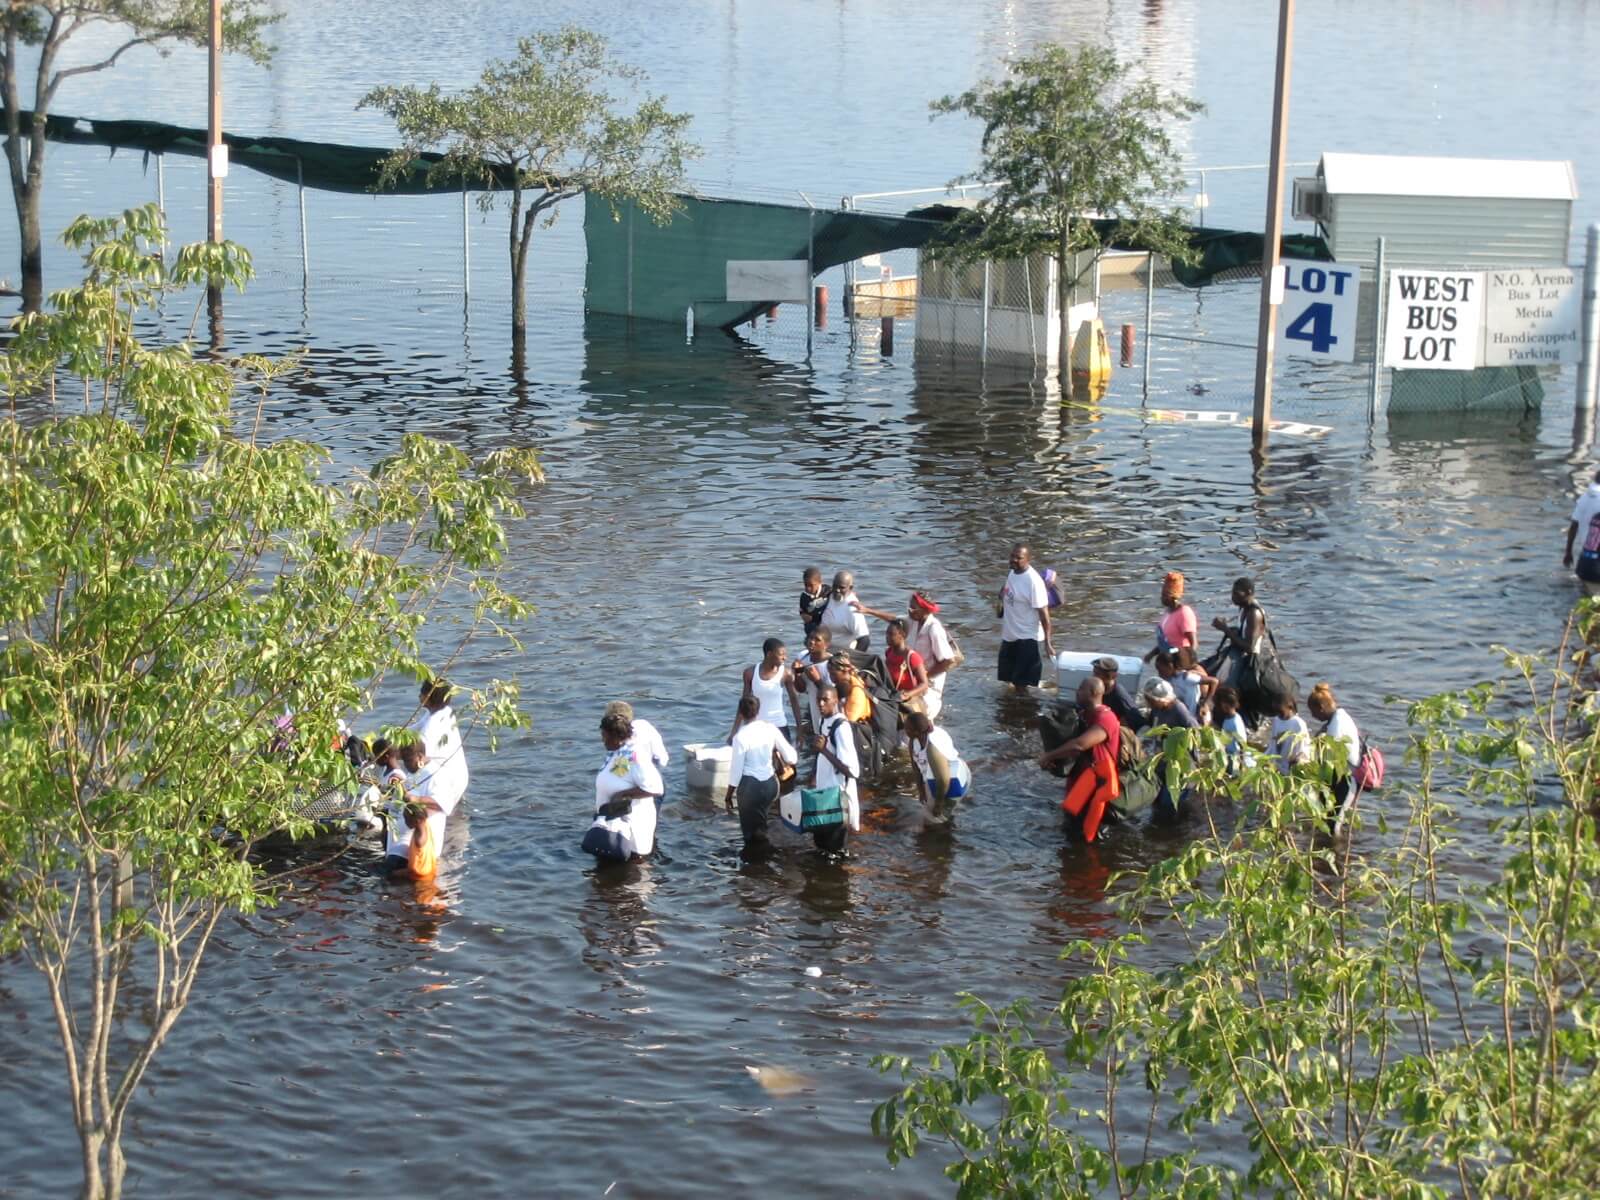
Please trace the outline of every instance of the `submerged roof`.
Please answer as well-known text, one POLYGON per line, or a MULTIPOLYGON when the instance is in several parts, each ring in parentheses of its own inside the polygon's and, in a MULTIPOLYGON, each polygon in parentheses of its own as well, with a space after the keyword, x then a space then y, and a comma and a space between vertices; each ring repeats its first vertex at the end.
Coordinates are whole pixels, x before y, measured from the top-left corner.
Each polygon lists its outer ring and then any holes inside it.
POLYGON ((1336 153, 1323 154, 1320 169, 1329 195, 1348 194, 1570 200, 1579 195, 1570 161, 1485 159, 1336 153))

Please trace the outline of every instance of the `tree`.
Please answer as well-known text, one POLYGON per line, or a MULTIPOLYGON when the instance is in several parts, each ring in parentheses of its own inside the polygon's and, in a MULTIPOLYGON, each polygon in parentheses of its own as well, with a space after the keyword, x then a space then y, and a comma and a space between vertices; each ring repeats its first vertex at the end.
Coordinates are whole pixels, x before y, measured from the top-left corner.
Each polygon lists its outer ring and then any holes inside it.
MULTIPOLYGON (((1164 1197, 1591 1197, 1600 1189, 1600 1031, 1593 994, 1600 967, 1600 866, 1594 779, 1600 766, 1600 719, 1589 652, 1568 641, 1554 662, 1504 651, 1507 678, 1416 702, 1407 710, 1415 781, 1400 798, 1365 796, 1357 807, 1376 817, 1343 846, 1320 834, 1329 779, 1343 747, 1319 745, 1319 759, 1290 780, 1265 767, 1233 774, 1218 730, 1169 734, 1160 768, 1233 805, 1208 805, 1210 828, 1181 853, 1130 882, 1119 903, 1133 931, 1104 943, 1077 942, 1064 953, 1075 976, 1048 1012, 969 1001, 976 1027, 967 1042, 942 1049, 926 1067, 883 1058, 880 1067, 904 1071, 907 1086, 874 1114, 892 1160, 915 1152, 923 1136, 951 1144, 959 1196, 1164 1197), (1456 839, 1466 821, 1502 843, 1501 862, 1488 862, 1456 839), (1166 938, 1163 966, 1145 960, 1147 931, 1166 938), (1253 798, 1257 808, 1232 829, 1220 821, 1253 798)), ((1575 626, 1600 634, 1600 604, 1583 600, 1575 626)))
MULTIPOLYGON (((476 617, 460 635, 527 612, 492 579, 521 482, 541 477, 532 451, 504 450, 474 464, 453 447, 410 434, 367 475, 334 481, 328 453, 311 443, 265 439, 261 405, 270 382, 298 365, 264 360, 196 361, 188 345, 145 346, 135 337, 164 293, 216 277, 237 285, 250 275, 249 255, 230 243, 183 248, 168 280, 162 265, 165 232, 153 204, 106 220, 77 219, 64 241, 86 253, 83 286, 53 295, 50 310, 21 318, 0 369, 10 414, 0 425, 0 575, 0 777, 0 953, 20 950, 43 974, 60 1043, 82 1157, 84 1197, 119 1197, 126 1169, 120 1134, 145 1072, 187 1004, 218 919, 269 900, 274 883, 250 852, 266 833, 306 831, 302 800, 349 768, 333 749, 338 719, 364 707, 386 671, 432 675, 420 652, 419 629, 441 595, 467 586, 476 594, 476 617), (292 711, 296 739, 268 753, 277 716, 292 711), (257 391, 255 407, 234 408, 234 393, 246 383, 257 391)), ((492 682, 471 700, 490 726, 519 722, 515 684, 492 682)))
MULTIPOLYGON (((423 151, 439 149, 444 157, 427 172, 429 182, 460 180, 463 187, 506 188, 511 192, 509 236, 513 337, 520 343, 526 328, 525 279, 532 236, 543 214, 546 228, 555 221, 557 204, 589 190, 616 201, 630 201, 661 223, 679 207, 675 192, 683 188, 685 164, 700 152, 685 136, 691 116, 668 111, 662 98, 645 94, 630 113, 621 110, 611 88, 637 89, 645 75, 611 58, 602 36, 571 26, 519 39, 517 58, 489 63, 477 84, 456 95, 444 95, 437 85, 374 88, 358 105, 380 109, 394 119, 403 143, 385 162, 378 188, 405 172, 423 151)), ((494 191, 484 190, 478 200, 485 212, 494 204, 494 191)))
POLYGON ((947 96, 930 104, 934 114, 964 113, 983 123, 980 167, 952 184, 992 183, 992 191, 957 219, 931 249, 934 257, 955 265, 1045 253, 1057 264, 1057 305, 1061 328, 1058 367, 1063 380, 1070 379, 1070 330, 1066 319, 1072 289, 1113 242, 1188 262, 1192 255, 1183 219, 1169 208, 1170 197, 1181 190, 1183 178, 1170 127, 1203 110, 1196 101, 1160 90, 1153 82, 1130 80, 1130 69, 1107 50, 1090 46, 1072 52, 1056 44, 1010 62, 1006 79, 985 81, 958 96, 947 96))
MULTIPOLYGON (((7 166, 19 226, 21 291, 24 312, 38 311, 43 303, 43 259, 40 217, 46 146, 46 120, 61 84, 69 78, 111 68, 128 50, 149 45, 166 55, 173 43, 208 44, 210 24, 208 0, 9 0, 0 16, 5 45, 0 61, 0 102, 4 109, 7 166), (57 60, 66 43, 83 28, 108 23, 126 30, 125 40, 100 60, 69 67, 57 67, 57 60), (22 109, 20 79, 26 68, 19 55, 23 47, 37 47, 38 58, 33 70, 32 110, 22 109)), ((262 30, 280 16, 265 12, 265 0, 227 0, 223 7, 224 46, 265 64, 271 52, 262 39, 262 30)))

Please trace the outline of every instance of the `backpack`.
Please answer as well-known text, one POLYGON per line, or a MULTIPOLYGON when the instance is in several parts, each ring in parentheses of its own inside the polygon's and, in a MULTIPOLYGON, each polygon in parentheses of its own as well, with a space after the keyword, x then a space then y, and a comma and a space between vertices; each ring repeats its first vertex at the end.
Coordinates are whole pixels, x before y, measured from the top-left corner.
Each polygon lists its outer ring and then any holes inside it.
POLYGON ((1587 582, 1600 582, 1600 512, 1590 519, 1581 550, 1575 566, 1575 572, 1578 578, 1587 582))
POLYGON ((1363 738, 1361 744, 1361 755, 1353 774, 1354 782, 1360 791, 1376 791, 1382 788, 1385 775, 1385 759, 1380 749, 1370 744, 1363 738))
POLYGON ((1239 667, 1232 683, 1239 691, 1244 708, 1258 714, 1275 714, 1285 699, 1298 697, 1298 683, 1283 665, 1272 630, 1263 609, 1262 614, 1262 631, 1266 640, 1265 644, 1257 642, 1259 649, 1239 655, 1239 667))
POLYGON ((1046 587, 1048 599, 1048 609, 1054 609, 1060 607, 1062 603, 1062 599, 1058 585, 1058 574, 1053 568, 1044 567, 1038 571, 1046 587))

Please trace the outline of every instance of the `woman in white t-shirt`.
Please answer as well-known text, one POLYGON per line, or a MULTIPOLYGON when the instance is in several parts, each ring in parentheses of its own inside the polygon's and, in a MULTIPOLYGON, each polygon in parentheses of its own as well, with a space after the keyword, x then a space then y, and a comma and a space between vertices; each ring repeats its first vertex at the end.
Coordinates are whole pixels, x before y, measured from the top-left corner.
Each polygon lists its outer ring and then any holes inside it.
POLYGON ((653 849, 657 815, 655 802, 665 792, 660 775, 649 756, 634 746, 632 721, 615 713, 601 719, 600 732, 607 755, 596 777, 595 816, 581 847, 603 861, 623 861, 649 855, 653 849))
POLYGON ((1330 687, 1326 682, 1318 682, 1308 695, 1308 709, 1315 720, 1323 722, 1321 735, 1338 742, 1343 750, 1343 769, 1334 783, 1332 811, 1329 816, 1329 824, 1336 831, 1340 828, 1350 805, 1358 793, 1354 777, 1361 758, 1361 735, 1355 722, 1344 709, 1338 706, 1330 687))
POLYGON ((797 761, 797 751, 781 731, 760 715, 760 704, 756 697, 747 695, 740 701, 740 722, 731 741, 732 752, 725 808, 733 813, 736 801, 743 840, 742 856, 748 859, 760 857, 771 850, 771 844, 767 832, 771 807, 778 798, 780 787, 775 758, 793 768, 797 761))
POLYGON ((926 713, 911 712, 906 715, 906 732, 909 739, 911 755, 918 772, 919 793, 925 808, 940 815, 948 801, 964 797, 970 793, 972 779, 970 769, 957 750, 948 732, 935 726, 926 713))
POLYGON ((827 604, 822 613, 821 624, 830 630, 834 649, 847 647, 864 653, 870 645, 869 630, 865 608, 855 594, 853 573, 841 570, 835 575, 827 604))

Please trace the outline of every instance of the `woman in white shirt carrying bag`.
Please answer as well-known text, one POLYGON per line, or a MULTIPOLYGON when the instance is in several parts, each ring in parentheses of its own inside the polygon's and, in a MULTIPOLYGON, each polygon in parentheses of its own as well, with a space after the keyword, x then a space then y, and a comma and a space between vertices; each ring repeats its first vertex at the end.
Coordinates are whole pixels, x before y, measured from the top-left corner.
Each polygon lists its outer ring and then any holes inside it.
POLYGON ((665 791, 660 775, 649 755, 635 746, 631 721, 617 713, 602 717, 600 731, 607 755, 596 777, 595 817, 583 840, 582 848, 602 861, 622 862, 649 855, 653 850, 657 815, 656 802, 665 791))
POLYGON ((1324 722, 1320 734, 1338 743, 1343 752, 1341 765, 1344 769, 1339 774, 1332 788, 1332 808, 1328 816, 1328 823, 1332 832, 1337 833, 1342 829, 1350 808, 1360 792, 1359 775, 1363 750, 1361 734, 1354 720, 1336 701, 1328 683, 1319 681, 1308 694, 1307 707, 1314 719, 1324 722))
POLYGON ((736 799, 743 840, 742 857, 749 859, 760 857, 772 850, 767 831, 772 805, 779 795, 781 783, 779 772, 786 767, 790 776, 797 759, 797 752, 780 729, 761 717, 761 701, 753 695, 746 695, 740 700, 737 725, 731 741, 732 752, 729 780, 725 801, 726 810, 733 813, 736 799))

